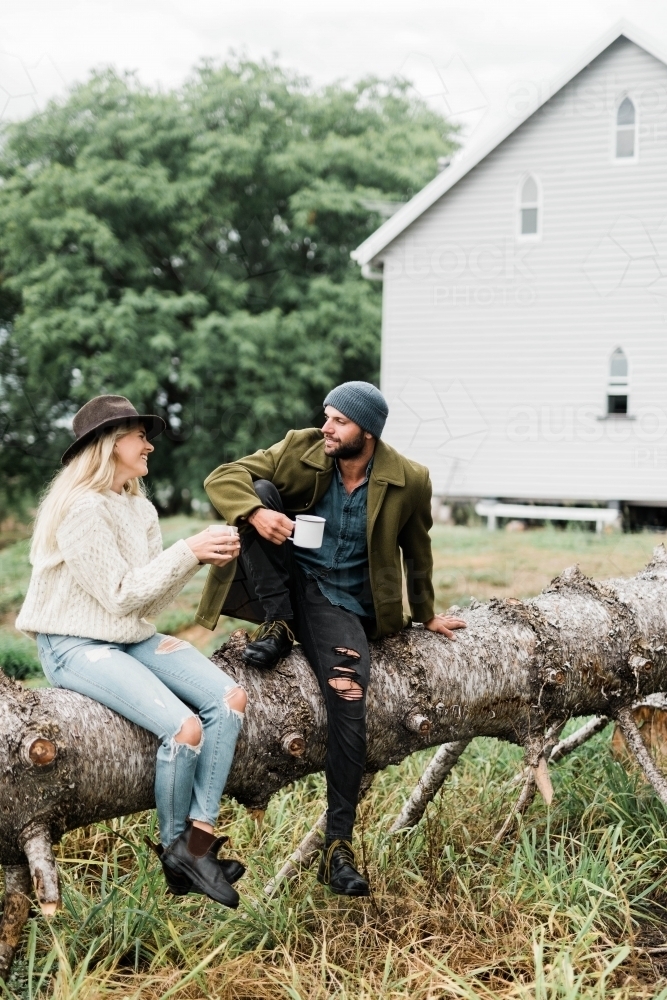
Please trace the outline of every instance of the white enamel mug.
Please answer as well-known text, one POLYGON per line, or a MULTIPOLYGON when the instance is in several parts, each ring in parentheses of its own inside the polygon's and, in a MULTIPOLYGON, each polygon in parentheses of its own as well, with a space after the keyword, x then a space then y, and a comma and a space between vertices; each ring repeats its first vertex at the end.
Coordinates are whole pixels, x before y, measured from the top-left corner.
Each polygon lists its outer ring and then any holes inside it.
POLYGON ((219 535, 238 536, 239 532, 239 528, 233 525, 212 524, 208 526, 208 531, 219 535))
POLYGON ((296 515, 294 530, 292 540, 296 546, 315 549, 321 547, 323 540, 324 527, 326 522, 325 518, 312 515, 296 515))

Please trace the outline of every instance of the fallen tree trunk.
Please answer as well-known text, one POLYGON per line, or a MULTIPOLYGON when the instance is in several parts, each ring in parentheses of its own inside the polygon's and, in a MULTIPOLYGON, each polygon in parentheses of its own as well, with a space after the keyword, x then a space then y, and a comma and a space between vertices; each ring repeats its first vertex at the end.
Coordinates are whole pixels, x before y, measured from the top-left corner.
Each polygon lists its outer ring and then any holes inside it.
MULTIPOLYGON (((628 708, 643 696, 667 690, 667 555, 661 545, 647 568, 632 579, 594 583, 574 567, 563 572, 538 598, 524 602, 512 599, 477 605, 463 613, 469 627, 453 643, 418 626, 374 644, 369 694, 367 771, 374 773, 425 747, 491 735, 525 747, 526 765, 546 775, 545 739, 572 716, 594 715, 620 719, 631 738, 628 708)), ((28 864, 39 903, 48 914, 58 902, 57 873, 51 847, 67 830, 152 807, 156 738, 100 705, 72 692, 51 689, 29 690, 0 677, 0 712, 4 739, 0 748, 0 863, 10 868, 12 886, 21 885, 28 864)), ((248 690, 248 708, 227 791, 251 809, 263 810, 273 794, 288 783, 323 768, 326 742, 326 715, 316 681, 299 647, 273 671, 267 674, 245 667, 240 659, 246 633, 238 632, 211 658, 248 690)), ((8 968, 4 936, 0 925, 2 968, 8 968)), ((654 773, 653 787, 662 788, 654 773)))

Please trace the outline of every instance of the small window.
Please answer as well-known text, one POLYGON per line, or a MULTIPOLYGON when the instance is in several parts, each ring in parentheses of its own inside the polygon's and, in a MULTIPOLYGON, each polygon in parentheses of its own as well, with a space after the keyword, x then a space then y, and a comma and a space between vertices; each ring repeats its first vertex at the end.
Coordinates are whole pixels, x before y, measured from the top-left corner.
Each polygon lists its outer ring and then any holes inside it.
POLYGON ((628 411, 627 406, 627 395, 608 395, 608 414, 613 415, 620 415, 627 414, 628 411))
POLYGON ((540 221, 539 216, 540 209, 539 204, 539 191, 536 179, 529 175, 524 181, 521 188, 520 201, 520 219, 519 231, 522 236, 537 236, 539 233, 539 225, 540 221))
POLYGON ((622 348, 618 348, 611 354, 607 394, 607 412, 611 415, 620 415, 628 413, 628 388, 629 384, 628 373, 628 362, 622 348))
POLYGON ((636 154, 636 116, 635 107, 630 97, 625 97, 618 106, 616 118, 616 135, 615 154, 617 159, 634 159, 636 154))

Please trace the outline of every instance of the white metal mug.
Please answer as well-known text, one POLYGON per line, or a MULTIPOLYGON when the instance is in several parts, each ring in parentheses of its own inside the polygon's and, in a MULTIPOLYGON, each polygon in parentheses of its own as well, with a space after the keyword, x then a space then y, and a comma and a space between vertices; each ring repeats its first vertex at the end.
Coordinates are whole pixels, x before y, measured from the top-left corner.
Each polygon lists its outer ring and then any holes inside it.
POLYGON ((324 527, 326 522, 325 518, 312 515, 296 515, 294 530, 292 540, 296 546, 300 547, 317 549, 321 547, 323 541, 324 527))
POLYGON ((208 526, 208 531, 219 535, 236 536, 239 534, 239 529, 233 525, 212 524, 208 526))

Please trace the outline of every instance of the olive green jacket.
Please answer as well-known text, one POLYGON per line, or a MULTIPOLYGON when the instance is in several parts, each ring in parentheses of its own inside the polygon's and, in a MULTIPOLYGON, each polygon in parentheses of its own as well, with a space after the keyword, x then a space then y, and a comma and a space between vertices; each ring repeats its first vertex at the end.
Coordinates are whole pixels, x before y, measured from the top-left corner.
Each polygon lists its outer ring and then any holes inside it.
MULTIPOLYGON (((432 582, 432 557, 429 531, 431 527, 431 486, 428 470, 404 457, 379 439, 369 480, 367 506, 367 536, 370 581, 376 617, 375 638, 397 632, 411 621, 403 612, 401 548, 407 583, 407 594, 414 621, 425 622, 434 616, 434 598, 432 582)), ((254 480, 267 479, 277 487, 287 513, 292 515, 310 511, 329 488, 334 468, 334 460, 325 455, 323 435, 318 428, 291 431, 279 443, 232 463, 219 466, 205 481, 204 486, 213 505, 230 524, 241 524, 261 503, 253 488, 254 480)), ((197 622, 210 629, 215 629, 235 573, 236 561, 222 568, 211 567, 196 616, 197 622)))

